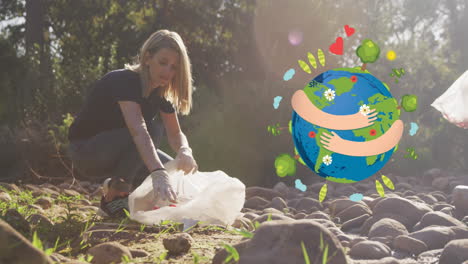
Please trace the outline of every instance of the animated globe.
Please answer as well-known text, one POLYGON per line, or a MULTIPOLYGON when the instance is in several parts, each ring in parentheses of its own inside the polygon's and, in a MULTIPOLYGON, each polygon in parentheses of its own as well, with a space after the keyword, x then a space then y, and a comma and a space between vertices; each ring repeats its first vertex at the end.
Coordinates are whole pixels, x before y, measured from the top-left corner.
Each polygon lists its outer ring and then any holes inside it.
POLYGON ((294 111, 292 115, 292 134, 296 150, 300 157, 299 161, 303 163, 317 174, 331 181, 343 183, 350 183, 363 180, 371 176, 382 168, 390 159, 396 147, 382 154, 366 157, 350 156, 331 152, 323 147, 320 141, 320 133, 335 131, 342 139, 358 142, 369 141, 377 138, 386 132, 395 121, 399 119, 400 113, 397 100, 393 98, 387 86, 367 71, 363 71, 358 68, 340 68, 323 72, 306 85, 304 92, 315 106, 327 113, 335 115, 349 115, 354 114, 365 108, 374 109, 378 112, 377 119, 371 126, 353 130, 334 130, 321 127, 310 123, 302 118, 294 111))

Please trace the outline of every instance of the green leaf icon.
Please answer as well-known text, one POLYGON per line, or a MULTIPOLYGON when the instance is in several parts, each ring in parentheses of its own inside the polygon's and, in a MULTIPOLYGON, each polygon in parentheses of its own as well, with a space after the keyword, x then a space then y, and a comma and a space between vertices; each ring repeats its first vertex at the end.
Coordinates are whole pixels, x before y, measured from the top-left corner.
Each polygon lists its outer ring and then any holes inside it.
POLYGON ((416 110, 418 106, 418 97, 415 95, 414 95, 407 94, 403 96, 401 100, 401 105, 403 109, 407 112, 412 112, 416 110))
POLYGON ((296 163, 295 159, 288 154, 280 154, 280 155, 276 157, 274 165, 275 165, 277 175, 280 177, 291 176, 295 174, 296 172, 296 163))

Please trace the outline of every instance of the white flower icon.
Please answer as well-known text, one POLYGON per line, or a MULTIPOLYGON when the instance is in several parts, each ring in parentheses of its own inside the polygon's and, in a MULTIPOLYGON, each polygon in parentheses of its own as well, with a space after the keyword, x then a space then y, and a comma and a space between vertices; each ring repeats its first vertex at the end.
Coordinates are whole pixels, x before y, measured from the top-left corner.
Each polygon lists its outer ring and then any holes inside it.
POLYGON ((324 92, 324 95, 328 101, 332 101, 335 97, 335 91, 331 89, 328 89, 328 90, 324 92))
POLYGON ((365 104, 363 104, 360 108, 360 110, 359 110, 362 115, 367 116, 370 112, 370 107, 365 104))
POLYGON ((329 155, 325 155, 327 156, 324 156, 322 160, 324 164, 328 166, 329 165, 332 163, 332 157, 329 155))

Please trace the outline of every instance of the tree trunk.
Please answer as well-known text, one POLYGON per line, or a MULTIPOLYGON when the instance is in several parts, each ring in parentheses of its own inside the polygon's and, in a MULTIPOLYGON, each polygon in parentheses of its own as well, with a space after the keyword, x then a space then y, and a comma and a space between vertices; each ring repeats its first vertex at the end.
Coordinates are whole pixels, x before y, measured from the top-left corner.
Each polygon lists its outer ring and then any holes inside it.
POLYGON ((45 47, 44 28, 45 30, 45 0, 26 0, 26 13, 25 36, 25 54, 29 62, 25 78, 21 87, 19 99, 20 112, 23 120, 24 120, 26 112, 33 106, 36 92, 46 85, 50 77, 50 56, 48 47, 45 47))
POLYGON ((363 63, 362 68, 361 66, 361 71, 365 71, 367 66, 367 63, 363 63))

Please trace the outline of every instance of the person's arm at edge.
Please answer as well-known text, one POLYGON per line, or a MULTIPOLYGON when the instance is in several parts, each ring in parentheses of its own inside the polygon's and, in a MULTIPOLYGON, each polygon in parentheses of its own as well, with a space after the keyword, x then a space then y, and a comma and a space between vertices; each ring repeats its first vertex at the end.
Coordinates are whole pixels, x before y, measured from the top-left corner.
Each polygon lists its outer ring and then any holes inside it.
POLYGON ((149 172, 151 172, 156 169, 164 167, 162 163, 157 154, 156 149, 147 129, 146 123, 143 117, 141 110, 140 105, 134 102, 130 101, 118 101, 119 105, 125 121, 131 135, 141 157, 149 172))
POLYGON ((160 110, 160 115, 163 121, 165 128, 169 144, 176 154, 181 148, 185 148, 190 149, 189 144, 187 138, 181 129, 176 112, 171 113, 167 113, 160 110))

